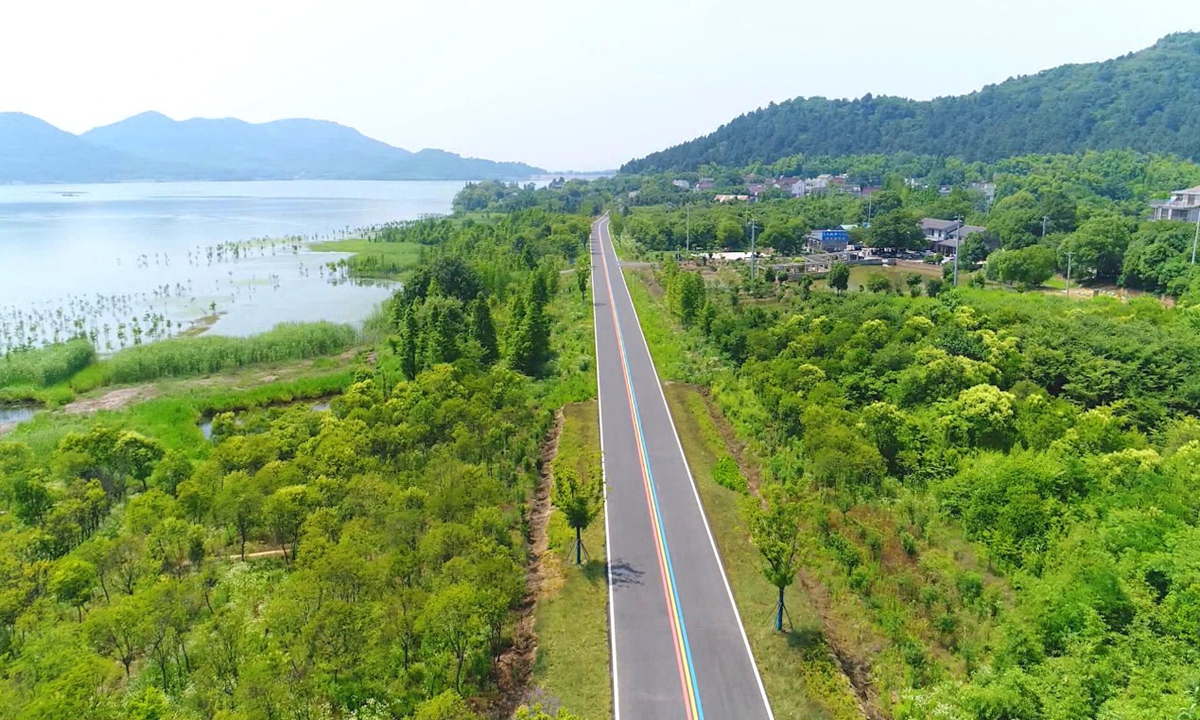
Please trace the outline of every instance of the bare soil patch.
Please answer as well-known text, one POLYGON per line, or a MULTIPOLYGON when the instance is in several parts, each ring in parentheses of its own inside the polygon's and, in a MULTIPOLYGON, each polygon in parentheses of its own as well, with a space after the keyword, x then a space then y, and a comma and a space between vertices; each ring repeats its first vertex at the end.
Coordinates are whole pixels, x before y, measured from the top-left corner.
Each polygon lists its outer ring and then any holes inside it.
POLYGON ((134 403, 152 398, 156 392, 153 385, 147 384, 113 390, 99 397, 77 400, 65 406, 62 410, 69 414, 89 414, 103 410, 112 411, 122 409, 134 403))

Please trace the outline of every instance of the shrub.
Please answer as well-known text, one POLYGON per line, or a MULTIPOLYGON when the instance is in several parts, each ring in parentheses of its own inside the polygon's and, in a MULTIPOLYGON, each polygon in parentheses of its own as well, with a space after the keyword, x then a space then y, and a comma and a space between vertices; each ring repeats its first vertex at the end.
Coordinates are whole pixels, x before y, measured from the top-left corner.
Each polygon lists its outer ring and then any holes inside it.
POLYGON ((736 462, 732 456, 726 455, 718 460, 713 469, 713 479, 721 486, 740 493, 748 492, 747 482, 736 462))

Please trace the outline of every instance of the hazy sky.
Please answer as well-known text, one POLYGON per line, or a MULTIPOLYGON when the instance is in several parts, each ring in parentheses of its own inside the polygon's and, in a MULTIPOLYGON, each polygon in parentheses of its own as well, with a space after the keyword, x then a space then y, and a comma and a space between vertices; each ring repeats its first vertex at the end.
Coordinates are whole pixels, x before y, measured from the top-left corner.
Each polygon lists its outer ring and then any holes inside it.
POLYGON ((888 0, 815 1, 611 0, 602 3, 571 0, 328 1, 208 0, 204 2, 4 0, 0 21, 0 109, 25 111, 75 133, 153 108, 175 118, 232 116, 255 122, 296 116, 336 120, 386 142, 413 150, 432 146, 491 159, 521 160, 552 169, 601 169, 713 130, 728 119, 767 103, 802 95, 857 97, 868 92, 923 98, 968 92, 980 86, 1065 63, 1101 60, 1145 47, 1171 32, 1200 29, 1200 2, 1189 0, 1153 7, 1142 0, 888 0))

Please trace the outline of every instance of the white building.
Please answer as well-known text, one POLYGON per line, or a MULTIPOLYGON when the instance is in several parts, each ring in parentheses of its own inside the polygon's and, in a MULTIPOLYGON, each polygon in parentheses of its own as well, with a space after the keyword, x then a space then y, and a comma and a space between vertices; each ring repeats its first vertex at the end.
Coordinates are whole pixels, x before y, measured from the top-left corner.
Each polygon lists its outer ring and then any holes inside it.
POLYGON ((1155 220, 1173 220, 1193 223, 1200 221, 1200 185, 1189 189, 1172 192, 1169 200, 1153 204, 1155 220))

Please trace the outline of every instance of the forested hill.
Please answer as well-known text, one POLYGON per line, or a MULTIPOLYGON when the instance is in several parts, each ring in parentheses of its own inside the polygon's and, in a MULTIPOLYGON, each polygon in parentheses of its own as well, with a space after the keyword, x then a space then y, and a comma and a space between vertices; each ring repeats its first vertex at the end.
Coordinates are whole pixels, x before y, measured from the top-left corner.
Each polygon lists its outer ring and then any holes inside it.
POLYGON ((694 169, 707 163, 741 167, 758 161, 769 163, 794 154, 842 156, 855 154, 909 152, 987 161, 1029 153, 1072 153, 1087 149, 1131 149, 1169 153, 1200 160, 1200 32, 1169 35, 1150 48, 1102 63, 1064 66, 986 87, 968 95, 921 101, 868 95, 856 100, 831 100, 819 97, 794 99, 743 115, 713 133, 625 164, 623 173, 694 169))

